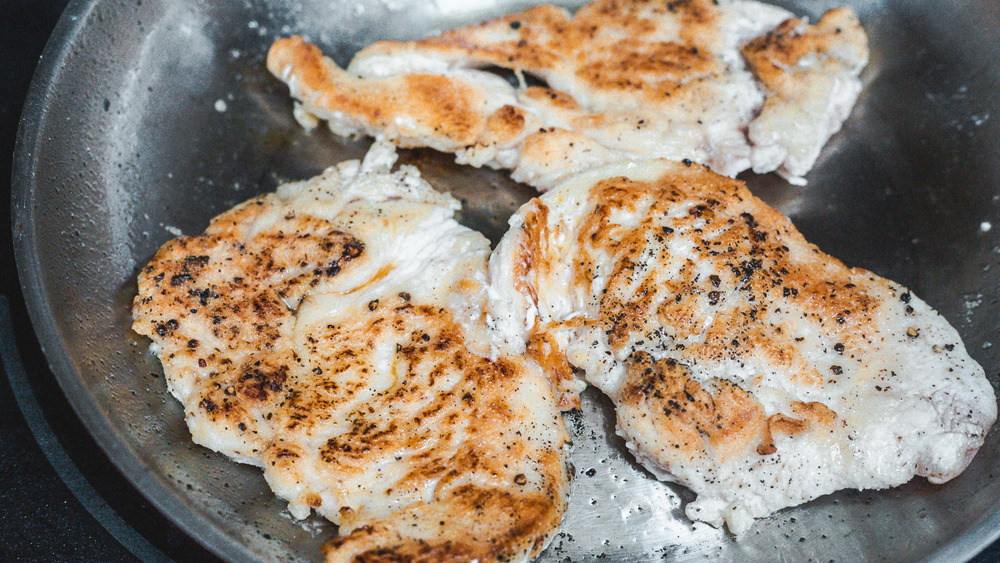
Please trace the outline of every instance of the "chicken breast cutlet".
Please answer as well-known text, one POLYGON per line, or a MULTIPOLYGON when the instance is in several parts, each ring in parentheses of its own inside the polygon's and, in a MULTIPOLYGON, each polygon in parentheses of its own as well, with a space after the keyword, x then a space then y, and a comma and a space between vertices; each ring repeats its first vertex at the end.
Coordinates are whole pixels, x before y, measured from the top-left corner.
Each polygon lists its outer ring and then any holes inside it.
POLYGON ((826 142, 847 117, 861 88, 858 76, 868 57, 866 36, 853 12, 845 8, 830 11, 812 26, 780 8, 752 1, 704 0, 649 1, 641 0, 595 0, 572 15, 565 9, 545 4, 478 25, 454 29, 436 37, 410 42, 382 41, 360 51, 345 71, 299 37, 276 40, 268 54, 268 69, 289 86, 300 122, 311 128, 322 118, 337 134, 381 134, 403 146, 426 146, 456 154, 459 163, 512 169, 514 178, 544 191, 570 173, 601 164, 636 158, 691 159, 730 177, 750 168, 759 173, 777 171, 794 183, 802 183, 826 142), (549 87, 514 86, 486 69, 492 65, 545 79, 549 87))
POLYGON ((395 157, 392 145, 377 143, 362 163, 347 161, 308 181, 286 184, 215 218, 203 235, 168 241, 141 272, 134 307, 134 330, 154 340, 170 390, 184 406, 186 420, 196 443, 263 469, 266 480, 299 519, 314 511, 340 525, 340 535, 326 544, 327 560, 513 561, 526 559, 542 550, 560 523, 568 495, 567 435, 549 386, 537 365, 518 356, 489 360, 484 317, 488 240, 454 221, 457 200, 433 190, 411 166, 389 173, 395 157))
POLYGON ((520 209, 491 259, 490 322, 497 348, 507 354, 542 347, 564 376, 554 378, 560 393, 571 394, 576 390, 566 376, 574 367, 614 400, 618 430, 638 460, 660 478, 682 484, 698 495, 686 508, 687 516, 741 533, 757 518, 843 488, 878 489, 899 485, 917 475, 939 484, 955 477, 969 464, 998 414, 993 388, 948 322, 907 288, 862 269, 850 268, 806 242, 788 219, 750 194, 743 184, 697 166, 658 160, 608 166, 577 175, 520 209))

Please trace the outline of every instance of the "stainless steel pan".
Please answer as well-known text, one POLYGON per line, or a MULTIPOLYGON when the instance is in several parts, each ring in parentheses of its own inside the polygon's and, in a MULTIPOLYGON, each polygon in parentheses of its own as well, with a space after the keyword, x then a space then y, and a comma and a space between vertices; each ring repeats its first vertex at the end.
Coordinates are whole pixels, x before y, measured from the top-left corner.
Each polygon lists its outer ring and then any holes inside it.
MULTIPOLYGON (((344 64, 357 48, 379 38, 413 38, 523 7, 525 3, 484 0, 406 2, 402 0, 311 1, 79 0, 70 4, 45 52, 24 113, 15 163, 14 226, 18 266, 32 318, 49 362, 74 408, 114 462, 159 509, 217 554, 232 560, 318 559, 320 543, 336 531, 319 521, 293 522, 254 468, 239 466, 190 442, 179 405, 167 396, 159 366, 129 326, 136 271, 175 232, 199 233, 213 215, 282 181, 304 178, 339 160, 361 156, 367 142, 348 142, 322 132, 307 135, 293 121, 285 88, 264 71, 266 47, 278 36, 304 32, 344 64)), ((832 254, 910 286, 953 322, 996 386, 1000 361, 998 325, 1000 261, 1000 4, 988 1, 859 0, 852 2, 870 34, 873 57, 864 77, 867 86, 849 122, 827 147, 806 188, 795 188, 772 176, 746 178, 755 192, 791 216, 808 238, 832 254)), ((842 492, 781 513, 760 523, 738 541, 715 529, 687 521, 680 510, 689 493, 655 481, 636 465, 613 433, 609 403, 588 392, 582 412, 569 414, 577 473, 569 515, 543 560, 589 560, 601 554, 619 562, 657 558, 745 560, 953 560, 969 557, 1000 534, 1000 433, 993 433, 967 473, 942 487, 919 481, 885 492, 842 492)), ((495 172, 457 167, 449 157, 415 150, 404 157, 420 165, 429 181, 466 201, 463 220, 497 240, 508 215, 533 192, 495 172)), ((838 1, 786 3, 795 11, 815 17, 838 1)))

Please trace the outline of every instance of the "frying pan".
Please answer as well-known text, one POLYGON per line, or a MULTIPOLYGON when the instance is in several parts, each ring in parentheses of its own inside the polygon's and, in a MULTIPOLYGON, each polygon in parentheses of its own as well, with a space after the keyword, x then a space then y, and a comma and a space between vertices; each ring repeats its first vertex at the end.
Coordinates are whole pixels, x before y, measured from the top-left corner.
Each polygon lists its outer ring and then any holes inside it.
MULTIPOLYGON (((42 58, 23 116, 15 162, 13 212, 17 263, 30 314, 47 358, 71 404, 115 464, 162 512, 215 553, 230 560, 316 560, 335 528, 316 519, 294 522, 254 468, 238 465, 190 442, 180 406, 167 395, 162 373, 145 340, 129 331, 136 273, 162 243, 179 233, 198 234, 215 214, 287 180, 305 178, 338 161, 363 155, 368 142, 343 140, 320 130, 308 135, 294 123, 286 89, 264 71, 264 53, 275 38, 301 32, 344 65, 354 51, 376 39, 418 37, 525 7, 524 3, 501 0, 205 1, 75 0, 63 16, 42 58)), ((851 265, 864 267, 909 286, 953 323, 996 387, 1000 362, 998 258, 1000 239, 1000 4, 988 1, 855 0, 853 4, 871 37, 872 61, 863 76, 866 87, 850 119, 824 151, 805 188, 791 187, 775 176, 746 176, 752 190, 791 217, 812 242, 851 265)), ((740 540, 682 516, 690 492, 654 480, 634 462, 614 433, 610 404, 595 392, 587 392, 582 410, 568 414, 576 471, 570 507, 560 534, 540 559, 639 561, 662 557, 682 561, 710 557, 726 560, 957 560, 969 557, 1000 535, 1000 433, 993 432, 968 471, 948 484, 933 487, 921 479, 887 492, 840 492, 761 520, 740 540)), ((403 160, 418 165, 431 183, 465 202, 461 220, 497 241, 511 212, 534 193, 498 172, 456 166, 450 157, 427 151, 404 151, 403 160)), ((838 1, 782 3, 797 13, 815 18, 838 1)))

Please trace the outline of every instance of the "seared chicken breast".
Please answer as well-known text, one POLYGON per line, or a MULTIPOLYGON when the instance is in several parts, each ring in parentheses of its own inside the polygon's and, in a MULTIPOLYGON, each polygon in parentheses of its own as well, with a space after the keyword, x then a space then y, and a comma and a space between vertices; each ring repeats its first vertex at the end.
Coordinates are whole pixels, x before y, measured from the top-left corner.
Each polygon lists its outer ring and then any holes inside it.
POLYGON ((815 26, 807 24, 780 8, 752 1, 702 0, 651 2, 640 0, 597 0, 572 15, 564 8, 542 5, 478 25, 454 29, 436 37, 410 42, 383 41, 360 51, 345 71, 299 37, 277 40, 270 49, 267 66, 273 74, 288 84, 301 122, 311 128, 322 118, 337 134, 381 134, 403 146, 426 146, 456 154, 460 163, 513 169, 513 177, 545 191, 569 173, 601 164, 629 159, 658 157, 701 162, 730 177, 749 168, 762 173, 776 170, 794 183, 801 183, 829 137, 841 127, 860 90, 859 74, 868 58, 866 37, 854 13, 845 7, 827 12, 815 26), (519 88, 483 68, 492 66, 510 69, 522 78, 519 88), (524 72, 544 80, 548 87, 525 86, 524 72))
POLYGON ((554 397, 537 364, 518 356, 488 359, 485 318, 487 239, 455 222, 456 200, 433 190, 411 166, 392 173, 393 146, 377 143, 363 162, 347 161, 308 181, 286 184, 215 218, 203 235, 177 238, 164 245, 141 273, 133 310, 136 331, 153 339, 171 391, 184 406, 187 423, 197 443, 263 469, 266 481, 300 519, 313 510, 339 525, 341 534, 326 545, 328 560, 513 561, 536 555, 554 534, 565 508, 568 491, 567 436, 554 397))
POLYGON ((685 509, 688 516, 740 534, 756 519, 842 488, 878 489, 899 485, 918 475, 939 484, 957 476, 970 462, 998 414, 994 390, 947 321, 908 289, 865 270, 848 267, 807 242, 787 218, 750 194, 743 184, 697 166, 656 160, 612 165, 576 175, 518 210, 490 262, 490 323, 497 352, 516 354, 536 347, 546 350, 556 390, 567 396, 579 390, 568 375, 574 367, 615 401, 618 431, 640 462, 661 479, 678 482, 698 495, 685 509))

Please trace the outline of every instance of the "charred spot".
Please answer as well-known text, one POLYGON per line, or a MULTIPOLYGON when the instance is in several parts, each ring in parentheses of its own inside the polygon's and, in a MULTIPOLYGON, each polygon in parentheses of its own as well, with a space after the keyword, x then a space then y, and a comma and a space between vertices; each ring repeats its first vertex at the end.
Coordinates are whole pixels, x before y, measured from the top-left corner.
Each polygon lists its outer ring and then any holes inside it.
POLYGON ((753 215, 747 212, 743 212, 740 216, 742 218, 749 228, 753 229, 757 228, 758 224, 753 215))
POLYGON ((164 337, 171 333, 179 328, 179 322, 175 319, 170 319, 164 323, 157 326, 155 330, 158 336, 164 337))
POLYGON ((378 299, 374 299, 369 302, 367 306, 369 311, 375 311, 377 308, 379 304, 379 300, 378 299))
POLYGON ((199 402, 199 407, 203 409, 207 412, 210 413, 218 409, 218 405, 214 402, 208 398, 204 398, 199 402))
POLYGON ((183 272, 172 276, 170 280, 170 285, 173 287, 181 286, 194 278, 187 272, 183 272))
POLYGON ((742 261, 738 266, 736 265, 731 266, 731 269, 736 277, 738 277, 744 283, 749 282, 754 272, 762 269, 762 261, 759 259, 754 259, 747 261, 742 261))
POLYGON ((524 486, 527 482, 527 477, 523 474, 517 474, 514 478, 514 483, 520 486, 524 486))
POLYGON ((693 162, 691 159, 686 158, 682 160, 682 162, 683 164, 688 167, 692 166, 693 162))
MULTIPOLYGON (((260 294, 252 298, 251 305, 254 312, 258 317, 265 317, 276 309, 276 304, 260 294)), ((239 312, 234 306, 234 312, 239 312)))
POLYGON ((509 25, 512 30, 516 30, 521 29, 522 25, 520 21, 514 20, 509 23, 509 25))
POLYGON ((709 301, 708 300, 709 305, 716 305, 721 297, 721 293, 718 291, 712 291, 707 294, 709 301))
POLYGON ((398 295, 401 300, 405 302, 409 302, 411 300, 411 296, 410 293, 406 292, 402 292, 398 294, 398 295))
POLYGON ((835 375, 840 375, 844 372, 843 371, 842 367, 838 365, 833 365, 830 367, 830 371, 835 375))
POLYGON ((711 281, 712 286, 717 288, 721 285, 721 280, 719 276, 714 274, 713 274, 709 276, 710 283, 711 281))
POLYGON ((199 255, 197 256, 189 256, 185 257, 184 261, 186 265, 197 267, 203 267, 209 263, 209 257, 205 255, 199 255))
POLYGON ((700 204, 693 207, 688 210, 688 214, 695 217, 701 217, 708 208, 705 204, 700 204))
POLYGON ((838 343, 834 345, 834 350, 839 354, 843 354, 845 347, 843 343, 838 343))
POLYGON ((202 306, 207 306, 210 299, 218 298, 220 295, 209 288, 201 289, 201 290, 195 288, 188 291, 188 296, 197 298, 202 306))
POLYGON ((352 238, 352 239, 345 243, 343 250, 342 257, 343 261, 349 261, 360 256, 363 252, 365 247, 363 242, 357 239, 352 238))
POLYGON ((341 267, 338 260, 333 260, 322 272, 327 276, 334 276, 340 273, 341 267))
POLYGON ((251 400, 266 400, 271 392, 278 392, 283 389, 283 385, 287 379, 287 369, 284 365, 272 371, 266 371, 256 367, 247 370, 239 377, 240 393, 251 400))
POLYGON ((905 304, 909 303, 911 300, 911 293, 909 292, 904 292, 900 297, 900 301, 904 303, 905 304))
POLYGON ((664 226, 663 225, 662 230, 663 234, 668 235, 674 233, 674 229, 670 227, 664 226))
MULTIPOLYGON (((319 455, 324 462, 331 463, 339 459, 345 454, 356 459, 361 458, 373 450, 381 448, 385 442, 392 442, 399 439, 399 429, 393 421, 386 428, 381 428, 375 423, 361 418, 352 420, 350 431, 345 434, 330 439, 320 448, 319 455)), ((419 416, 415 420, 419 425, 419 416)))

